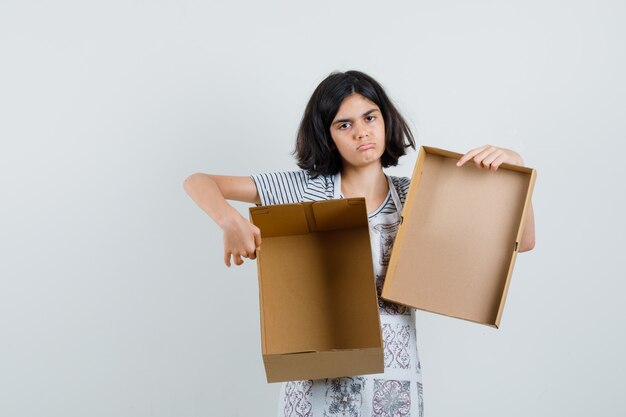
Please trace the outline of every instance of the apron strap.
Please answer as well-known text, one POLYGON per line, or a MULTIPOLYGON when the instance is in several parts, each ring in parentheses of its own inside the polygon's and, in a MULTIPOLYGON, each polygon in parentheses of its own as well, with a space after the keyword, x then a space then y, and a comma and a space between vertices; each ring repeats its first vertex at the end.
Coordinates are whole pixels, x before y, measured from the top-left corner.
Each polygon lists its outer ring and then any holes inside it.
POLYGON ((339 172, 334 175, 333 180, 333 187, 334 189, 333 193, 333 197, 334 199, 338 199, 340 198, 341 186, 341 176, 340 172, 339 172))
POLYGON ((402 212, 403 208, 403 206, 401 202, 397 191, 391 179, 391 176, 389 176, 385 174, 387 177, 389 185, 389 187, 394 204, 399 216, 402 212))

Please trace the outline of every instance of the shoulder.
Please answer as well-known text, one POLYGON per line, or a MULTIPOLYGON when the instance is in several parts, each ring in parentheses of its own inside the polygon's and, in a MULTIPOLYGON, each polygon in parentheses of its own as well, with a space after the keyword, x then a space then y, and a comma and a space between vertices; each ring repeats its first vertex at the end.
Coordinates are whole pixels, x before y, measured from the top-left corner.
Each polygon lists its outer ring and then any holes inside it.
POLYGON ((308 183, 310 177, 306 170, 297 170, 293 171, 278 171, 253 174, 249 176, 256 182, 272 184, 276 185, 278 187, 283 185, 304 184, 308 183))
POLYGON ((250 175, 257 188, 262 206, 268 205, 292 203, 300 201, 303 190, 307 187, 310 177, 306 170, 295 170, 293 171, 278 171, 254 174, 250 175))
POLYGON ((332 198, 333 186, 333 180, 332 176, 321 175, 313 177, 305 170, 297 170, 293 171, 279 171, 255 174, 250 176, 253 180, 257 188, 262 206, 266 205, 295 203, 305 201, 312 201, 332 198))

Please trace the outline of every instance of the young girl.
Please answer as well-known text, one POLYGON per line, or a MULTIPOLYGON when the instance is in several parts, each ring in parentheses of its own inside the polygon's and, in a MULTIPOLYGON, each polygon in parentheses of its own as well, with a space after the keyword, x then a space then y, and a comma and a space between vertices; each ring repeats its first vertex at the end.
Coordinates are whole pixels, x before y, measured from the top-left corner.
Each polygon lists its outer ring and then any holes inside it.
MULTIPOLYGON (((331 74, 319 84, 308 103, 297 135, 295 153, 300 171, 274 172, 249 176, 222 176, 197 173, 185 179, 184 188, 191 197, 224 231, 224 263, 230 267, 232 258, 237 266, 243 263, 242 258, 255 259, 262 242, 261 231, 227 203, 227 199, 264 205, 291 203, 339 198, 365 197, 369 223, 376 284, 380 296, 392 246, 400 221, 400 215, 410 183, 410 178, 385 175, 383 168, 396 165, 409 146, 415 149, 415 143, 409 127, 377 81, 360 71, 331 74)), ((414 309, 391 303, 378 298, 384 348, 384 373, 318 380, 293 381, 282 384, 279 401, 279 417, 383 416, 423 416, 422 381, 416 339, 414 309)), ((488 145, 468 151, 458 162, 459 167, 471 159, 479 167, 495 171, 503 163, 523 165, 522 156, 510 150, 488 145)), ((532 205, 518 252, 530 250, 534 245, 534 221, 532 205)))

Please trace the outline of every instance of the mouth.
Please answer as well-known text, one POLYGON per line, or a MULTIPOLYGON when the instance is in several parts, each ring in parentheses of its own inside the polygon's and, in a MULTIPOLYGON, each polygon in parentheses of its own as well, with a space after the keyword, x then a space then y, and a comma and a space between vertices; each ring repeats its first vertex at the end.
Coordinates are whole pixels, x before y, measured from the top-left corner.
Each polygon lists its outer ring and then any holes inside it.
POLYGON ((370 149, 375 147, 374 143, 368 142, 362 144, 357 147, 357 150, 365 150, 370 149))

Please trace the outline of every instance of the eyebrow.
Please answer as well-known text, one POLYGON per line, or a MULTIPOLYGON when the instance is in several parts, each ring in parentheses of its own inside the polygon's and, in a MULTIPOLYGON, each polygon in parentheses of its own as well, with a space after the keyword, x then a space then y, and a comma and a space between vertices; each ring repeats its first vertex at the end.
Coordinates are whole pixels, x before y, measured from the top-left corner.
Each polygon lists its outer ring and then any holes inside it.
MULTIPOLYGON (((335 120, 331 123, 334 124, 348 122, 352 122, 353 119, 349 119, 349 118, 347 119, 343 119, 335 120)), ((368 116, 370 114, 374 112, 379 111, 378 109, 371 109, 363 113, 362 117, 368 116)))

